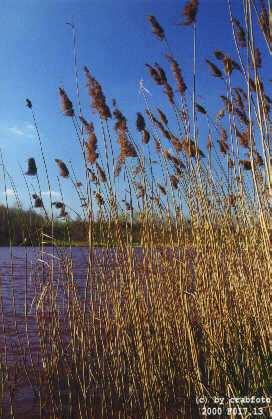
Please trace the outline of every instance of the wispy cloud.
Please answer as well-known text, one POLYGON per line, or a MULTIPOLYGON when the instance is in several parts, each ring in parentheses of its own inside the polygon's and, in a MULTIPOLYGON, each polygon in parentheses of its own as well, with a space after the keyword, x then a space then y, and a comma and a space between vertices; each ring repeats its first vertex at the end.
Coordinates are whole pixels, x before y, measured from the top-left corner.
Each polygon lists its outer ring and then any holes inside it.
POLYGON ((3 195, 10 196, 15 196, 14 190, 10 188, 7 188, 6 191, 3 191, 3 195))
POLYGON ((16 136, 24 137, 29 138, 33 138, 35 129, 34 125, 29 123, 25 123, 19 126, 17 125, 11 126, 7 128, 9 132, 10 133, 16 136))
MULTIPOLYGON (((52 198, 60 198, 61 196, 62 195, 58 192, 53 190, 51 190, 51 194, 52 198)), ((48 197, 50 197, 50 192, 49 190, 47 191, 43 191, 41 192, 43 196, 48 197)))
POLYGON ((13 127, 9 127, 8 129, 11 133, 19 136, 23 136, 25 134, 23 130, 15 126, 13 127))

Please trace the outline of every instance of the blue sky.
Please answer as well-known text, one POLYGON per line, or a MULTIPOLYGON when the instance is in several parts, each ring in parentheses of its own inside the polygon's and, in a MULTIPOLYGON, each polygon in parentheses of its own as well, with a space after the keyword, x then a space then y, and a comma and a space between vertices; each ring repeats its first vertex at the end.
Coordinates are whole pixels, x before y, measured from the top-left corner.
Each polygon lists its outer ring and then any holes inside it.
MULTIPOLYGON (((81 95, 85 117, 95 123, 100 151, 104 150, 97 116, 93 114, 85 86, 83 66, 87 65, 102 85, 109 104, 114 97, 120 108, 128 118, 130 127, 134 132, 136 111, 143 112, 144 106, 143 100, 138 92, 138 81, 143 78, 146 86, 152 94, 150 99, 154 108, 159 105, 167 114, 172 112, 160 90, 150 79, 144 64, 158 62, 166 69, 172 84, 171 73, 164 57, 165 45, 155 38, 152 34, 146 18, 150 14, 155 15, 165 30, 175 56, 181 66, 186 83, 191 87, 192 77, 192 31, 190 27, 176 26, 180 21, 184 1, 180 0, 22 0, 2 0, 0 22, 1 28, 0 47, 1 55, 0 78, 1 106, 0 121, 0 143, 5 163, 14 179, 24 206, 29 207, 24 181, 20 173, 20 164, 25 170, 27 157, 35 157, 39 170, 45 201, 48 188, 46 183, 38 144, 29 110, 25 106, 25 99, 30 98, 34 106, 47 158, 53 190, 58 192, 57 175, 58 171, 53 158, 58 158, 67 162, 72 160, 78 179, 83 180, 82 160, 71 120, 61 114, 57 87, 63 86, 74 103, 76 103, 75 84, 73 72, 73 53, 71 28, 65 24, 73 19, 77 27, 78 41, 78 61, 81 95)), ((214 60, 212 53, 215 49, 220 49, 236 58, 233 49, 232 33, 228 18, 227 5, 226 0, 200 0, 198 17, 197 40, 198 57, 197 62, 197 91, 200 96, 198 100, 215 114, 221 106, 217 94, 224 94, 223 82, 212 78, 205 62, 205 57, 214 60)), ((71 206, 78 207, 69 181, 64 178, 61 182, 65 199, 71 206)), ((233 2, 233 11, 236 16, 241 17, 241 4, 239 0, 233 2)), ((4 202, 2 169, 0 175, 0 202, 4 202)), ((9 197, 10 203, 15 202, 10 190, 9 197)), ((134 137, 140 141, 140 136, 136 132, 134 137)))

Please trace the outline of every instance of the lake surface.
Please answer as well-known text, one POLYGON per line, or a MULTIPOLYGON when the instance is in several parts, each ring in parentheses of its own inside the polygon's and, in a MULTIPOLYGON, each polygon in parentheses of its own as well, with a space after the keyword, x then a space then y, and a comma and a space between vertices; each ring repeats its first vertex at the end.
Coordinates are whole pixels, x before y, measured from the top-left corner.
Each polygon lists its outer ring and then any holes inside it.
MULTIPOLYGON (((48 247, 41 248, 5 247, 0 247, 0 351, 2 363, 9 366, 10 376, 8 382, 14 382, 14 375, 23 369, 22 365, 29 367, 33 364, 40 365, 40 345, 36 315, 36 307, 49 278, 53 278, 54 286, 57 291, 57 305, 59 311, 65 313, 65 308, 66 299, 63 284, 69 278, 65 277, 69 264, 69 276, 71 280, 71 273, 78 291, 83 297, 85 287, 86 275, 88 268, 88 248, 59 249, 48 247)), ((37 406, 32 389, 23 373, 19 381, 14 397, 15 418, 35 418, 39 417, 37 406)), ((108 268, 109 274, 116 264, 115 251, 110 249, 95 249, 93 253, 93 266, 96 273, 102 268, 105 272, 108 268)), ((4 409, 2 414, 4 418, 11 417, 9 413, 9 403, 10 393, 6 391, 4 399, 0 404, 4 409)), ((43 315, 48 316, 52 314, 43 306, 43 315)), ((95 295, 95 286, 93 291, 95 295)))
MULTIPOLYGON (((47 324, 54 314, 50 309, 50 304, 47 306, 44 294, 47 290, 49 300, 53 289, 56 293, 56 304, 57 310, 63 318, 63 324, 66 324, 67 316, 67 281, 72 281, 78 295, 91 297, 95 304, 103 304, 103 293, 107 287, 111 289, 113 281, 118 280, 122 271, 128 268, 128 256, 119 250, 113 249, 97 248, 92 251, 92 262, 91 285, 85 288, 89 262, 89 249, 84 247, 72 248, 58 248, 44 247, 41 252, 41 248, 7 247, 0 247, 0 359, 3 365, 8 365, 10 373, 8 383, 14 382, 16 374, 19 378, 19 382, 13 394, 15 418, 40 418, 37 398, 35 399, 33 391, 24 371, 24 365, 31 371, 31 365, 42 367, 40 352, 40 342, 37 318, 42 311, 43 321, 47 324), (45 301, 41 310, 39 305, 41 301, 45 301), (40 311, 37 312, 37 305, 40 311)), ((177 250, 165 249, 157 249, 152 254, 136 247, 133 251, 133 270, 140 279, 145 279, 152 269, 153 264, 152 258, 156 259, 155 269, 163 270, 163 264, 160 265, 160 258, 166 258, 173 265, 173 259, 179 256, 177 250), (148 263, 144 262, 148 259, 148 263)), ((1 416, 1 403, 3 410, 2 415, 5 419, 13 417, 9 414, 10 398, 10 391, 6 391, 4 398, 0 404, 0 418, 1 416)), ((145 281, 140 280, 143 285, 145 281)))

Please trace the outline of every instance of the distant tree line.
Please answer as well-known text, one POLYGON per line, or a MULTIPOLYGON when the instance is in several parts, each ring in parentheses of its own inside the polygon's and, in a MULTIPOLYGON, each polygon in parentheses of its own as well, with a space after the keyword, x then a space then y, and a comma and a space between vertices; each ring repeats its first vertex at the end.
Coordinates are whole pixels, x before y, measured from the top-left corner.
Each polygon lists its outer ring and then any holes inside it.
POLYGON ((134 214, 132 222, 130 216, 123 215, 110 220, 100 217, 91 223, 79 218, 73 220, 69 219, 54 219, 52 228, 52 221, 40 214, 32 210, 25 210, 13 207, 8 209, 4 206, 0 204, 0 246, 6 246, 10 244, 17 246, 19 245, 36 246, 42 242, 52 244, 52 231, 55 244, 68 246, 69 245, 77 246, 88 245, 89 239, 94 246, 110 246, 121 245, 129 242, 134 245, 140 245, 142 236, 149 237, 149 242, 155 245, 160 245, 162 239, 165 241, 173 244, 178 242, 178 235, 182 231, 189 231, 190 227, 188 221, 184 223, 179 223, 179 228, 177 228, 177 220, 166 220, 159 219, 153 216, 148 219, 141 213, 134 214))

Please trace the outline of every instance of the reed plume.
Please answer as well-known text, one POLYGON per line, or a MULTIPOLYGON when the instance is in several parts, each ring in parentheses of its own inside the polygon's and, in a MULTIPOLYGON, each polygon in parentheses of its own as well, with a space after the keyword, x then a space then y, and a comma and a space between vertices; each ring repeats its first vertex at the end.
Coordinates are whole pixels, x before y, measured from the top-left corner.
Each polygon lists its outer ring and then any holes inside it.
POLYGON ((246 37, 245 32, 243 28, 238 19, 234 18, 233 17, 233 22, 237 44, 242 48, 246 47, 246 37))
POLYGON ((165 39, 165 34, 163 29, 154 16, 150 15, 147 18, 150 23, 152 30, 152 31, 161 41, 165 39))
POLYGON ((30 109, 32 109, 32 104, 31 100, 27 98, 26 101, 26 106, 30 109))
POLYGON ((89 163, 94 164, 99 156, 99 155, 97 152, 97 138, 95 133, 93 124, 91 123, 87 123, 87 125, 84 124, 86 131, 89 133, 87 141, 85 145, 87 152, 87 159, 89 163))
POLYGON ((166 190, 164 186, 163 186, 159 183, 157 183, 159 189, 163 195, 166 195, 166 190))
POLYGON ((162 80, 161 75, 158 70, 154 67, 148 64, 145 64, 145 65, 148 69, 149 73, 151 77, 155 82, 155 83, 159 85, 163 85, 164 83, 163 78, 162 80))
POLYGON ((168 99, 171 104, 174 104, 174 93, 172 88, 169 83, 165 83, 164 86, 164 92, 166 95, 168 99))
POLYGON ((33 194, 32 196, 34 200, 34 207, 37 208, 42 208, 43 206, 43 202, 41 198, 36 194, 33 194))
POLYGON ((136 127, 139 132, 143 131, 144 130, 146 126, 145 121, 143 115, 139 112, 137 112, 136 127))
POLYGON ((168 120, 166 116, 161 109, 157 108, 158 114, 159 112, 160 122, 167 126, 168 124, 168 120))
POLYGON ((234 108, 232 103, 231 102, 226 96, 222 95, 220 97, 222 100, 224 104, 225 108, 228 113, 233 113, 234 108))
POLYGON ((179 139, 171 133, 170 134, 170 141, 176 151, 178 152, 183 150, 183 145, 179 139))
POLYGON ((215 57, 219 60, 222 61, 224 59, 225 55, 223 52, 219 50, 215 50, 214 53, 215 57))
POLYGON ((58 217, 60 218, 64 218, 68 216, 68 212, 65 210, 65 206, 64 206, 60 208, 60 212, 58 217))
POLYGON ((205 108, 197 103, 194 105, 196 106, 196 110, 200 113, 205 114, 207 114, 207 112, 205 108))
POLYGON ((79 118, 82 123, 87 134, 92 134, 94 131, 94 127, 92 122, 88 122, 84 117, 80 115, 79 118))
POLYGON ((74 115, 73 105, 71 101, 63 88, 59 88, 59 92, 61 103, 62 110, 65 116, 73 117, 74 115))
POLYGON ((252 170, 252 165, 250 160, 241 160, 239 161, 241 165, 243 165, 244 170, 248 171, 252 170))
POLYGON ((33 158, 29 158, 28 161, 28 169, 26 173, 25 173, 26 175, 35 176, 37 175, 37 167, 35 161, 35 159, 33 158))
POLYGON ((88 169, 88 174, 90 178, 91 181, 97 183, 98 181, 96 174, 89 168, 88 169))
POLYGON ((218 143, 219 143, 220 148, 220 152, 223 154, 227 154, 229 150, 229 145, 225 142, 221 140, 223 139, 219 139, 218 143))
POLYGON ((130 140, 129 140, 127 132, 128 132, 127 121, 126 117, 123 114, 119 109, 115 109, 113 113, 116 121, 115 124, 115 129, 118 134, 118 142, 120 146, 120 150, 119 154, 114 170, 114 176, 116 177, 120 174, 123 165, 127 157, 137 157, 137 153, 134 146, 130 140))
POLYGON ((250 133, 248 128, 242 134, 236 127, 235 131, 237 136, 239 140, 240 145, 245 148, 249 148, 250 133))
POLYGON ((56 207, 54 208, 60 209, 64 207, 65 207, 64 203, 59 201, 54 201, 56 202, 52 202, 52 205, 56 207))
POLYGON ((150 140, 150 135, 149 133, 145 128, 142 132, 142 143, 144 144, 148 144, 150 140))
POLYGON ((213 63, 210 60, 206 59, 206 63, 207 63, 214 77, 221 78, 222 78, 222 73, 220 69, 213 63))
POLYGON ((193 140, 186 138, 182 141, 182 144, 183 150, 188 157, 192 157, 196 158, 201 157, 205 157, 204 153, 198 148, 193 140))
POLYGON ((104 206, 105 202, 103 196, 102 197, 101 193, 97 192, 96 191, 95 196, 97 203, 100 207, 103 206, 104 206))
POLYGON ((123 160, 127 157, 137 157, 137 154, 134 146, 130 140, 129 142, 129 140, 126 133, 124 131, 119 133, 118 142, 120 146, 120 159, 123 160))
POLYGON ((187 88, 187 87, 182 76, 181 70, 179 65, 175 59, 170 55, 167 54, 166 57, 167 59, 170 63, 172 72, 176 80, 177 87, 178 91, 181 95, 184 95, 187 88))
POLYGON ((101 86, 97 80, 92 76, 88 68, 85 65, 84 70, 87 81, 88 93, 92 100, 92 106, 95 111, 99 114, 102 119, 106 120, 111 117, 111 113, 109 108, 106 102, 106 99, 101 86))
POLYGON ((262 66, 262 58, 261 53, 259 48, 255 48, 254 51, 254 60, 256 68, 261 68, 262 66))
POLYGON ((179 179, 176 175, 171 175, 170 177, 170 181, 174 189, 178 189, 179 179))
POLYGON ((125 131, 127 131, 127 120, 126 118, 120 110, 116 108, 113 112, 114 117, 116 121, 114 127, 116 132, 125 131))
POLYGON ((107 179, 106 175, 104 171, 101 167, 98 162, 96 162, 96 166, 98 174, 98 175, 100 182, 104 183, 108 180, 107 179))
POLYGON ((198 8, 198 0, 189 0, 191 1, 187 1, 183 9, 182 15, 184 16, 184 20, 182 23, 183 25, 188 26, 193 24, 194 22, 195 24, 198 8))
POLYGON ((271 51, 272 43, 271 24, 271 10, 270 13, 270 18, 269 16, 266 8, 263 3, 262 6, 261 12, 259 18, 260 25, 261 29, 262 30, 271 51))
POLYGON ((165 158, 165 159, 170 161, 176 166, 180 168, 184 169, 186 168, 182 161, 178 158, 172 154, 167 150, 163 150, 163 155, 165 158))
POLYGON ((59 159, 55 159, 55 161, 59 167, 60 171, 60 176, 65 177, 65 178, 69 177, 69 171, 66 165, 63 161, 59 159))
POLYGON ((238 108, 235 108, 234 111, 235 114, 237 115, 241 122, 242 123, 247 126, 249 125, 249 121, 250 122, 248 117, 245 111, 238 108))

